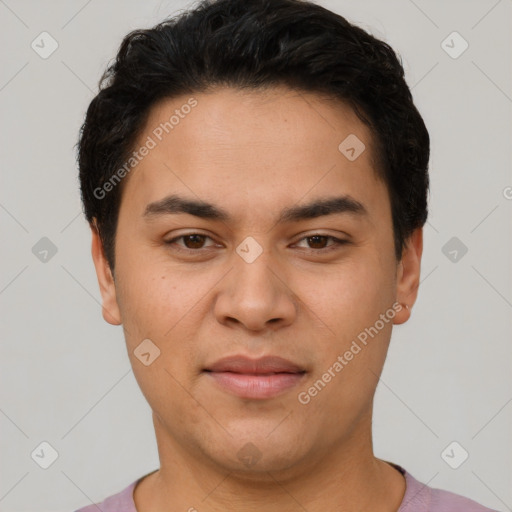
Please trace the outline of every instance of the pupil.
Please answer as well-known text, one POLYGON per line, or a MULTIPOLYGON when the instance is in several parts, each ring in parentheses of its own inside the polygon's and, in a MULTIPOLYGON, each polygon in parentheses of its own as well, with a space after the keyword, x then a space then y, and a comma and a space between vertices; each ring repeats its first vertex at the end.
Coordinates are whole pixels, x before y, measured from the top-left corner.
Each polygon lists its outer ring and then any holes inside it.
POLYGON ((185 245, 189 248, 202 248, 200 247, 201 245, 203 241, 204 243, 204 235, 188 235, 185 237, 185 241, 190 240, 188 241, 192 240, 192 243, 193 247, 190 247, 189 244, 185 243, 185 245))
MULTIPOLYGON (((320 236, 316 235, 318 236, 312 236, 308 238, 311 240, 316 240, 312 243, 314 244, 317 243, 320 239, 324 239, 324 242, 326 237, 324 236, 320 236)), ((325 244, 320 244, 323 245, 325 244)), ((319 247, 314 247, 317 248, 319 247)))

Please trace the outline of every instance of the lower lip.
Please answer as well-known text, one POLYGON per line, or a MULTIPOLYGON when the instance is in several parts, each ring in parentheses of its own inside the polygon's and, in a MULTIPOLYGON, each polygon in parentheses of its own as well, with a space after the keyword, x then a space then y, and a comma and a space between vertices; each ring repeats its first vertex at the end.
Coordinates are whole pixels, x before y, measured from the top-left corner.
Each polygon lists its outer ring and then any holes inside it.
POLYGON ((242 374, 230 372, 206 372, 221 388, 229 392, 242 398, 255 399, 265 399, 274 397, 282 394, 297 385, 303 378, 306 373, 281 373, 262 375, 258 375, 242 374))

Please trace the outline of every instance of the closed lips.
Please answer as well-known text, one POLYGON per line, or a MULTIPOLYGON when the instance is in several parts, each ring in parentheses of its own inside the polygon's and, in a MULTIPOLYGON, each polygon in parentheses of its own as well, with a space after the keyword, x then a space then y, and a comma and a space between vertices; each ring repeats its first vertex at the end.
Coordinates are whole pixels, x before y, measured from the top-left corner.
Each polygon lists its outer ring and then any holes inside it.
POLYGON ((269 356, 257 359, 252 359, 245 356, 230 356, 219 360, 206 368, 205 371, 214 372, 227 372, 251 375, 269 375, 281 373, 305 373, 305 369, 294 363, 278 356, 269 356))

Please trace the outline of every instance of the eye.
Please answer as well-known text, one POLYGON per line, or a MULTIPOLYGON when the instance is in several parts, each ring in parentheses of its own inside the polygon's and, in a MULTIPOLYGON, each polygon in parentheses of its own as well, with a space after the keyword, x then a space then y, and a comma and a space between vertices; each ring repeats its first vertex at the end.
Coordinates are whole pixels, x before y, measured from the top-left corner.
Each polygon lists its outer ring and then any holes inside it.
POLYGON ((335 249, 342 245, 349 243, 347 240, 343 240, 329 235, 316 234, 312 234, 299 240, 299 242, 306 241, 309 245, 313 245, 313 247, 305 247, 308 249, 315 251, 320 251, 324 252, 335 249), (329 245, 325 245, 328 240, 332 240, 334 242, 329 245))
POLYGON ((203 246, 205 239, 212 239, 208 236, 203 234, 197 233, 193 233, 189 234, 183 235, 180 236, 165 242, 166 244, 171 245, 175 245, 178 240, 184 240, 184 247, 178 244, 177 243, 177 248, 181 250, 189 251, 193 251, 204 248, 203 246))
MULTIPOLYGON (((181 235, 165 242, 168 245, 174 246, 177 250, 191 253, 192 252, 198 252, 202 249, 207 249, 215 246, 215 243, 208 246, 204 245, 206 240, 213 240, 209 236, 199 233, 191 233, 189 234, 181 235), (178 241, 183 241, 183 244, 179 244, 178 241)), ((340 246, 349 243, 348 240, 339 239, 333 236, 320 234, 313 234, 302 238, 298 243, 305 241, 309 246, 304 248, 310 251, 317 252, 327 252, 336 249, 340 246), (331 240, 332 244, 326 245, 329 240, 331 240)))

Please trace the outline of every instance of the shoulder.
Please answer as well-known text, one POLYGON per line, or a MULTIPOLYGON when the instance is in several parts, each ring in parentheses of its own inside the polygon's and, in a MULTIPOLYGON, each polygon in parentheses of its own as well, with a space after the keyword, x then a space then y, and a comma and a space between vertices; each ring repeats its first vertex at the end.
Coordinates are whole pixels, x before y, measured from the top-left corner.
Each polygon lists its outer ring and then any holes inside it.
POLYGON ((398 512, 496 512, 468 498, 446 490, 431 487, 416 480, 412 475, 402 468, 400 469, 406 480, 406 489, 405 494, 398 512))
POLYGON ((103 512, 137 512, 133 498, 133 492, 136 485, 140 479, 138 479, 118 493, 106 498, 100 503, 92 504, 76 510, 75 512, 98 512, 99 509, 103 512))

